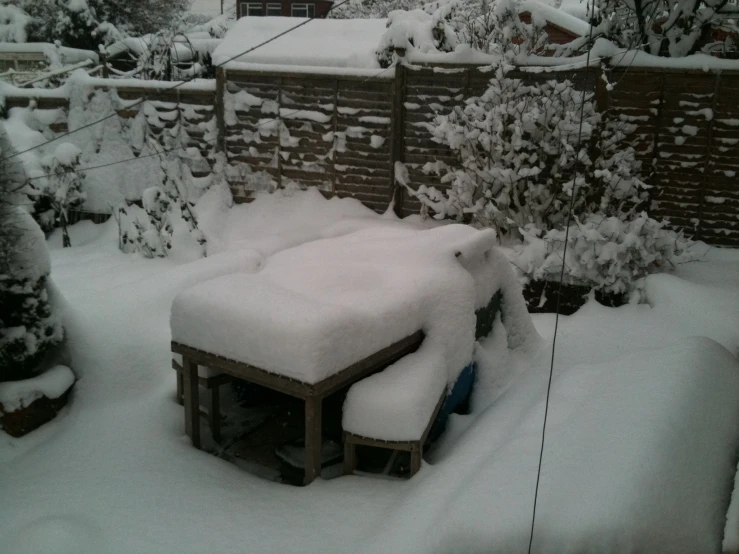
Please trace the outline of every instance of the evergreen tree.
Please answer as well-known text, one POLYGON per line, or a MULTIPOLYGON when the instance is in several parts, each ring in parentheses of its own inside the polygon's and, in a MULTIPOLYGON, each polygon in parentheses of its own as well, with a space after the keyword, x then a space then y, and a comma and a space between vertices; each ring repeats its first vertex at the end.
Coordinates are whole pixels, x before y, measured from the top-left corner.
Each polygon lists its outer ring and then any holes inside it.
POLYGON ((31 18, 27 30, 29 41, 48 42, 61 41, 61 45, 97 51, 98 45, 112 42, 128 35, 141 35, 158 31, 189 9, 190 0, 128 0, 124 2, 119 0, 22 0, 22 6, 31 18))
POLYGON ((0 188, 0 307, 0 381, 29 378, 48 350, 62 340, 63 332, 60 320, 53 312, 49 301, 46 284, 50 269, 50 264, 44 234, 33 219, 20 205, 25 197, 22 192, 25 182, 25 173, 18 157, 9 158, 15 153, 3 128, 0 132, 0 188))

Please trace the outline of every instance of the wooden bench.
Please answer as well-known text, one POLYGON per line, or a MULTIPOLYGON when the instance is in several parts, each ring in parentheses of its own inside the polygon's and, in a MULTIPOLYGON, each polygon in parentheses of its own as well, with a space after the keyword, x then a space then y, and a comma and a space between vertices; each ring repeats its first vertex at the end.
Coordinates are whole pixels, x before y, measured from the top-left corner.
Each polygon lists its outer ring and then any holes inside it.
POLYGON ((326 378, 319 382, 311 384, 278 374, 241 362, 172 341, 171 346, 172 352, 182 355, 182 368, 186 434, 191 437, 193 445, 200 449, 201 443, 199 418, 200 414, 199 405, 198 366, 201 365, 229 375, 235 378, 254 383, 303 400, 305 404, 305 463, 304 484, 308 484, 321 474, 322 425, 322 402, 324 398, 384 368, 408 354, 418 349, 424 337, 422 330, 411 335, 326 378))
POLYGON ((356 466, 356 446, 360 445, 384 448, 386 449, 410 452, 410 477, 412 477, 420 470, 424 446, 428 437, 428 435, 445 400, 448 392, 445 389, 436 405, 428 424, 420 439, 408 441, 391 441, 363 436, 344 431, 344 474, 347 475, 354 473, 356 466))
MULTIPOLYGON (((209 391, 210 395, 210 409, 207 414, 213 440, 220 443, 221 437, 220 391, 219 393, 220 386, 232 382, 233 378, 230 375, 223 373, 209 377, 198 376, 198 382, 200 386, 209 391)), ((183 367, 174 358, 172 361, 172 367, 177 373, 177 402, 184 406, 184 394, 183 367)))

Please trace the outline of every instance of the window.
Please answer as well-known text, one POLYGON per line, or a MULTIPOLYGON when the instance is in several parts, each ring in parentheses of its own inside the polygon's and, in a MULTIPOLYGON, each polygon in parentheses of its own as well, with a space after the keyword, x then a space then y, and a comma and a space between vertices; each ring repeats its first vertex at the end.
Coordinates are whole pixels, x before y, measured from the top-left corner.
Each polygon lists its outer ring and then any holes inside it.
POLYGON ((304 17, 311 18, 315 17, 315 4, 292 4, 292 17, 304 17))
POLYGON ((264 16, 263 5, 260 3, 241 3, 241 16, 264 16))
POLYGON ((268 3, 266 7, 266 16, 282 16, 282 9, 281 4, 277 3, 268 3))

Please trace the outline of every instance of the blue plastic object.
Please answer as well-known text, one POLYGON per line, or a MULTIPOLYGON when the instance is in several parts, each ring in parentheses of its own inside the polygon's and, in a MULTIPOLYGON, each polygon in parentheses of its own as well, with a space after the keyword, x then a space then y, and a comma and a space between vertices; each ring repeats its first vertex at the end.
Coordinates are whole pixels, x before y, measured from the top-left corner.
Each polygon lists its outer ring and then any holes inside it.
POLYGON ((429 434, 429 440, 434 441, 442 434, 446 427, 450 414, 454 412, 467 402, 468 402, 473 388, 477 368, 474 360, 463 369, 441 407, 436 419, 429 434))

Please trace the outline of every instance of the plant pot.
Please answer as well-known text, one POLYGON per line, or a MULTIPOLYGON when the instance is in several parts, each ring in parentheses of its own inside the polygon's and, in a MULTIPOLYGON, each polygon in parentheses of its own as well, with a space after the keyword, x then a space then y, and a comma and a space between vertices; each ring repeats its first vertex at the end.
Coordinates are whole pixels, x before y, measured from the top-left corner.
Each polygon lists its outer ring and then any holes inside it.
POLYGON ((30 379, 0 383, 0 427, 8 434, 14 437, 21 437, 38 428, 54 418, 57 414, 67 403, 75 379, 70 369, 64 366, 56 366, 50 370, 30 379))

